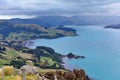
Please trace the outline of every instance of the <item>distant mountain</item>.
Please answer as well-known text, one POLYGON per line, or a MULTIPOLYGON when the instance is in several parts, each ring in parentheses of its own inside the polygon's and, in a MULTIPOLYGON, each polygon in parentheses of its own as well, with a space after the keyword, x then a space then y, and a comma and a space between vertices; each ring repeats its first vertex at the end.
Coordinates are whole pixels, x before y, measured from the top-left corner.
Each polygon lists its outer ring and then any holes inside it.
POLYGON ((60 28, 55 28, 57 27, 53 28, 50 27, 48 28, 35 24, 26 24, 14 23, 9 20, 0 20, 0 40, 8 40, 13 41, 15 40, 20 41, 32 39, 45 38, 49 39, 50 38, 55 38, 67 36, 73 36, 77 35, 76 32, 76 30, 69 28, 62 27, 60 28))
POLYGON ((111 25, 105 26, 105 28, 111 28, 116 29, 120 29, 120 24, 113 24, 111 25))
POLYGON ((69 25, 67 24, 72 25, 72 21, 68 18, 70 17, 58 16, 40 16, 32 19, 18 19, 20 18, 11 19, 10 21, 15 23, 26 24, 36 24, 46 27, 56 26, 61 25, 69 25))
POLYGON ((85 16, 81 15, 82 16, 74 16, 70 17, 60 16, 42 16, 36 17, 32 19, 18 19, 20 18, 11 19, 10 21, 15 23, 26 24, 37 24, 45 27, 49 27, 61 25, 105 25, 112 24, 116 24, 120 22, 120 16, 95 16, 89 15, 85 16))
MULTIPOLYGON (((56 38, 66 36, 72 36, 77 35, 75 30, 70 28, 65 28, 64 25, 105 25, 116 24, 120 23, 120 17, 118 16, 74 16, 70 17, 60 16, 38 16, 40 17, 36 17, 31 19, 22 19, 16 18, 8 20, 0 20, 0 40, 26 40, 30 39, 47 38, 56 38)), ((114 26, 114 28, 119 28, 119 25, 112 25, 110 26, 106 26, 109 27, 114 26)))

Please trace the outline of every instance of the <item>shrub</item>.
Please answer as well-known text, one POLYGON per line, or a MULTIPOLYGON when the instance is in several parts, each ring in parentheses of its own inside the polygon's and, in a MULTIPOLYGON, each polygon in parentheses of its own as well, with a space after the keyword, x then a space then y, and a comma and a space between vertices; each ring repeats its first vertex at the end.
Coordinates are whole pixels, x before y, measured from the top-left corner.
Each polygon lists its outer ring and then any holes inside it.
POLYGON ((4 69, 4 75, 6 76, 10 76, 14 74, 14 70, 13 66, 5 66, 4 69))

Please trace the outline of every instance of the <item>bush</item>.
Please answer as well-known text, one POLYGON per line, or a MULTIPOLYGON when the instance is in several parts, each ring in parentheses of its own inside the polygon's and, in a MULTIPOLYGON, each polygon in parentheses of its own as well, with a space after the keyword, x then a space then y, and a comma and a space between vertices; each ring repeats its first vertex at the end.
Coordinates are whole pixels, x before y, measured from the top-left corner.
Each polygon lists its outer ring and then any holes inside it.
POLYGON ((14 70, 13 66, 5 66, 4 69, 4 75, 6 76, 10 76, 14 74, 14 70))
POLYGON ((15 59, 11 61, 10 64, 11 65, 15 66, 14 67, 19 69, 20 68, 24 65, 26 64, 24 60, 15 59))

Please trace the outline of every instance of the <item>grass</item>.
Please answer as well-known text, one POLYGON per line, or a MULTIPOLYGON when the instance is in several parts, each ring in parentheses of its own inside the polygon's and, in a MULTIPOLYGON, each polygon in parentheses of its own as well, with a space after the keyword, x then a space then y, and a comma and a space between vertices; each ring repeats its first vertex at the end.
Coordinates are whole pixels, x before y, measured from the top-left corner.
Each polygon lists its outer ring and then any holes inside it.
POLYGON ((6 52, 9 57, 17 57, 19 54, 19 52, 13 49, 7 48, 6 52))
POLYGON ((15 32, 11 32, 7 38, 6 36, 6 40, 15 41, 13 40, 20 41, 32 39, 30 38, 37 35, 37 34, 30 32, 32 33, 21 32, 19 33, 15 32))
MULTIPOLYGON (((4 80, 22 80, 22 77, 19 75, 15 75, 17 76, 5 76, 4 80)), ((26 80, 37 80, 37 76, 35 75, 30 74, 26 76, 26 80)), ((0 80, 2 80, 1 77, 0 80)))
POLYGON ((3 35, 1 33, 0 35, 0 40, 2 40, 3 39, 3 35))
POLYGON ((4 59, 0 59, 0 65, 5 64, 9 64, 10 62, 10 60, 4 59))
POLYGON ((27 60, 26 63, 28 65, 34 66, 34 64, 31 60, 27 60))
POLYGON ((37 80, 37 76, 32 74, 29 74, 26 76, 26 80, 37 80))
POLYGON ((49 36, 52 37, 56 36, 56 31, 49 30, 48 33, 49 36))
POLYGON ((43 69, 38 67, 37 69, 39 73, 43 74, 49 72, 56 72, 58 70, 65 72, 65 70, 59 69, 43 69))
POLYGON ((11 60, 12 59, 8 59, 10 58, 5 54, 0 54, 0 67, 2 65, 9 64, 11 60))
POLYGON ((44 64, 47 60, 48 65, 53 66, 51 65, 55 65, 53 64, 56 63, 56 67, 60 67, 59 66, 56 61, 53 60, 52 58, 48 57, 41 57, 40 60, 41 60, 41 64, 44 64))
POLYGON ((32 54, 22 53, 21 51, 17 51, 13 49, 9 48, 6 47, 6 52, 9 57, 16 57, 21 56, 23 58, 28 59, 32 59, 33 55, 32 57, 32 54))
POLYGON ((32 59, 33 57, 33 55, 31 54, 19 52, 19 56, 20 56, 25 59, 32 59))
POLYGON ((43 62, 47 61, 49 65, 54 65, 52 64, 57 63, 50 58, 48 57, 41 57, 41 59, 43 62))
MULTIPOLYGON (((17 51, 13 49, 6 47, 6 49, 5 54, 1 54, 0 63, 0 65, 4 64, 2 65, 6 64, 10 64, 11 60, 14 58, 18 57, 18 56, 23 58, 24 59, 32 59, 33 58, 32 54, 22 53, 21 51, 17 51)), ((33 63, 28 62, 31 64, 33 63)))

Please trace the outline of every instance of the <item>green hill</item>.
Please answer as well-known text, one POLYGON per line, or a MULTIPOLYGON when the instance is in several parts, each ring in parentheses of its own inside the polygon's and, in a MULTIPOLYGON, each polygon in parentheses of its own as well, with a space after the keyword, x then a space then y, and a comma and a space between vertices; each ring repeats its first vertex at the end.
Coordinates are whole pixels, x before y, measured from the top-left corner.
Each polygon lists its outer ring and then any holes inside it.
POLYGON ((65 31, 67 30, 65 29, 69 29, 64 27, 64 29, 54 28, 48 28, 40 26, 36 24, 21 24, 13 23, 8 20, 0 20, 0 40, 5 40, 16 41, 20 41, 33 39, 44 38, 50 39, 53 38, 57 38, 67 36, 75 36, 77 35, 75 30, 72 30, 72 29, 68 31, 69 30, 65 31))
POLYGON ((51 68, 55 69, 58 68, 62 68, 61 63, 62 63, 61 56, 59 53, 57 53, 52 49, 48 47, 40 46, 39 46, 34 49, 24 48, 20 50, 20 49, 18 50, 17 48, 17 50, 13 48, 6 47, 0 46, 0 63, 1 67, 3 65, 11 65, 17 68, 20 68, 22 66, 28 64, 26 65, 30 65, 37 66, 43 68, 47 68, 51 69, 49 68, 53 69, 51 68))

